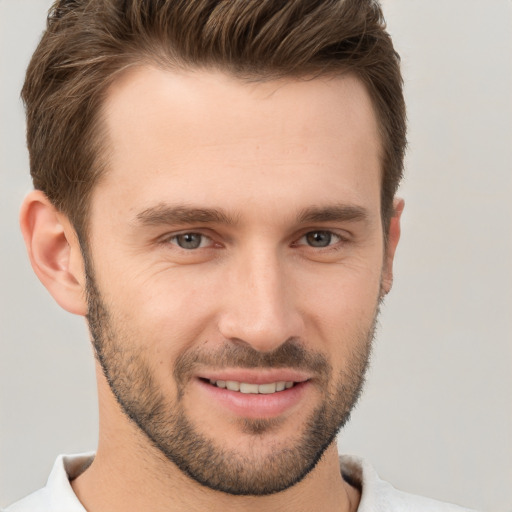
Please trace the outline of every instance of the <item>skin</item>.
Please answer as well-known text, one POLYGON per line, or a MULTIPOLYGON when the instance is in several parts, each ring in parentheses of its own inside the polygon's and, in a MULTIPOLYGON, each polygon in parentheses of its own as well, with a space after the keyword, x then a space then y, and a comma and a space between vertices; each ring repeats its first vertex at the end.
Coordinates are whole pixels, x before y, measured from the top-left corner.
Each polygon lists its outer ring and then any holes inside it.
MULTIPOLYGON (((169 402, 178 400, 178 387, 172 373, 174 363, 187 352, 216 353, 228 344, 264 354, 278 350, 287 340, 297 340, 308 352, 321 354, 333 370, 328 383, 313 373, 298 400, 275 416, 277 426, 258 435, 242 430, 245 418, 214 401, 194 377, 185 381, 182 400, 184 413, 196 430, 212 439, 216 445, 246 458, 256 467, 277 449, 292 447, 325 396, 325 388, 334 393, 337 376, 346 373, 356 354, 367 349, 379 302, 391 287, 393 258, 400 232, 399 221, 404 203, 397 199, 385 246, 380 213, 380 142, 374 110, 364 86, 353 76, 278 81, 248 84, 214 71, 173 72, 144 67, 128 70, 110 89, 103 113, 108 135, 109 170, 93 191, 88 238, 96 286, 111 314, 112 326, 129 349, 141 351, 160 390, 169 402), (225 216, 203 222, 172 218, 166 213, 178 207, 220 210, 225 216), (191 232, 203 235, 201 246, 193 250, 180 248, 178 235, 191 232), (314 232, 332 233, 329 247, 313 247, 306 234, 314 232), (324 212, 316 218, 300 216, 313 210, 324 212)), ((163 455, 123 412, 98 364, 100 431, 97 455, 91 467, 71 484, 88 511, 111 510, 281 510, 356 510, 360 495, 340 476, 335 443, 331 443, 314 469, 303 480, 282 492, 265 496, 236 496, 208 489, 188 477, 163 455)), ((74 314, 87 315, 85 266, 75 232, 65 215, 55 210, 43 194, 36 190, 25 199, 20 220, 34 270, 60 305, 74 314)), ((254 372, 264 380, 265 369, 254 372)), ((201 368, 201 376, 213 368, 201 368)))

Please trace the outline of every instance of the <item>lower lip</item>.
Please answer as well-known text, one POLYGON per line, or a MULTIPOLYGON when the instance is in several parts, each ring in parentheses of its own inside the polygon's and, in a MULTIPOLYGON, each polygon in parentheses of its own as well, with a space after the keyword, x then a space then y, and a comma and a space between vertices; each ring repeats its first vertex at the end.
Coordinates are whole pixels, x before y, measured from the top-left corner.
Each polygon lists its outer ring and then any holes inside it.
POLYGON ((247 394, 218 387, 197 378, 197 382, 209 400, 213 400, 222 406, 238 416, 250 419, 265 419, 277 417, 289 411, 298 405, 307 390, 311 385, 309 381, 298 383, 291 388, 270 394, 247 394))

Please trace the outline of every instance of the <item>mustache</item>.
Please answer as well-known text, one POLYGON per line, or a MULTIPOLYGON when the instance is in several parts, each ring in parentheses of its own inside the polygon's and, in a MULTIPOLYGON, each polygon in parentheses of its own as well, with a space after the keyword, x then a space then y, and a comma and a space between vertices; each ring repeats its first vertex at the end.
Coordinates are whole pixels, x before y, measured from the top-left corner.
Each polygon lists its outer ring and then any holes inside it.
POLYGON ((174 376, 177 383, 184 383, 202 367, 207 367, 212 369, 235 368, 253 369, 258 368, 272 369, 281 368, 291 368, 310 372, 325 378, 331 373, 331 367, 327 359, 323 354, 305 349, 304 345, 298 339, 290 338, 271 352, 260 352, 241 340, 233 340, 214 350, 206 350, 198 348, 183 353, 176 359, 174 367, 174 376))

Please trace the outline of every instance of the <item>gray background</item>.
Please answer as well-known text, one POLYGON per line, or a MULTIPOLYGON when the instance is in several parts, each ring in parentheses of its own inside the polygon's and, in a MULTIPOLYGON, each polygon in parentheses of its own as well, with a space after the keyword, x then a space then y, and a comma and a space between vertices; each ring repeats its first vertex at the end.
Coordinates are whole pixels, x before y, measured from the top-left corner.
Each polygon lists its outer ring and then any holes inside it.
MULTIPOLYGON (((365 395, 339 440, 341 451, 366 456, 382 476, 399 488, 487 511, 512 512, 512 90, 512 2, 508 0, 384 0, 384 8, 392 36, 403 59, 410 122, 407 176, 400 194, 406 199, 403 238, 397 256, 395 285, 381 315, 381 326, 365 395)), ((93 363, 83 319, 65 313, 54 303, 32 273, 17 226, 19 203, 30 188, 22 109, 18 96, 25 68, 43 27, 49 0, 0 0, 0 316, 0 507, 44 484, 57 453, 83 451, 95 448, 97 415, 93 363)))

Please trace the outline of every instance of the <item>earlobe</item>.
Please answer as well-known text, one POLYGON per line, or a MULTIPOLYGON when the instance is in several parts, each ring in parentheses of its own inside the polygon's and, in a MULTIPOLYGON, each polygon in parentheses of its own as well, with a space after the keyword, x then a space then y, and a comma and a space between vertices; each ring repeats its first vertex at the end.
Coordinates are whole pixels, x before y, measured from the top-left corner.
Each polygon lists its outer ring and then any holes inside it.
POLYGON ((85 288, 85 277, 83 261, 77 236, 67 217, 56 209, 43 192, 35 190, 28 194, 23 203, 20 213, 20 225, 32 267, 40 280, 60 306, 72 313, 84 316, 87 312, 85 288))
POLYGON ((401 230, 400 223, 405 204, 404 200, 400 198, 395 198, 393 204, 393 215, 390 221, 387 237, 387 243, 385 251, 383 270, 381 284, 381 297, 384 297, 391 289, 393 281, 393 263, 397 246, 400 238, 401 230))

